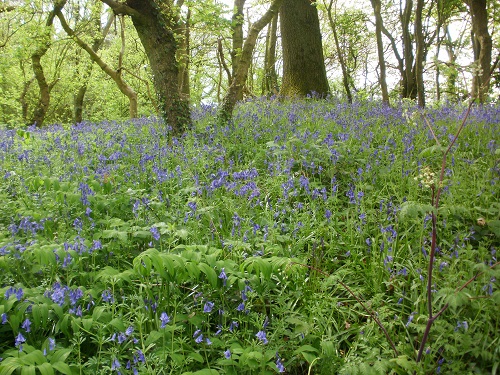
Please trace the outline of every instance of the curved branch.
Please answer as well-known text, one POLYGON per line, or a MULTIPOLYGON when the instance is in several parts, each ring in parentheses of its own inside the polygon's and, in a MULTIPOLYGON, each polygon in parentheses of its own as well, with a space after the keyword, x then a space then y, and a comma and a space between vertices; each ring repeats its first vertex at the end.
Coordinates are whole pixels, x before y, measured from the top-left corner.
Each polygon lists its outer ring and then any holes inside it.
POLYGON ((118 2, 113 0, 99 0, 103 3, 107 5, 112 9, 115 14, 120 14, 138 18, 143 18, 142 14, 139 12, 123 3, 118 2))

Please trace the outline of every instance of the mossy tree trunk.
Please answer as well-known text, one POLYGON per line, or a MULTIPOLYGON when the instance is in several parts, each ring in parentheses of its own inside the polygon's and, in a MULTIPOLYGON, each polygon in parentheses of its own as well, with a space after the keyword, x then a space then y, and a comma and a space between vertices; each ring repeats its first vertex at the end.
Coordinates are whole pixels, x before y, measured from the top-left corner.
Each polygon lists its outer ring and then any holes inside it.
POLYGON ((153 76, 153 80, 157 95, 160 111, 167 124, 172 128, 173 135, 181 135, 191 123, 189 104, 188 99, 181 95, 178 84, 179 76, 179 70, 176 55, 178 46, 175 36, 175 31, 178 27, 177 22, 177 15, 178 7, 170 0, 128 0, 124 3, 112 0, 100 0, 112 8, 115 13, 130 16, 148 57, 153 76))

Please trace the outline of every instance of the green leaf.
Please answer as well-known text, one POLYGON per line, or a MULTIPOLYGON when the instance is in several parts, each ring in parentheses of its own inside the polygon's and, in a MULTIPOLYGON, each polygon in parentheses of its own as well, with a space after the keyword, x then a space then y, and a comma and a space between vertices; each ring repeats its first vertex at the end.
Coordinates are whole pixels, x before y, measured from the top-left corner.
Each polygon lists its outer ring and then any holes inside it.
POLYGON ((49 313, 49 306, 45 304, 40 304, 38 305, 33 305, 32 307, 33 323, 35 327, 36 328, 43 327, 47 324, 49 313))
POLYGON ((200 263, 198 266, 202 272, 206 275, 207 279, 213 288, 217 288, 218 278, 216 273, 215 270, 205 263, 200 263))
POLYGON ((34 350, 22 357, 22 360, 25 365, 40 365, 46 362, 47 362, 46 358, 40 350, 34 350))
POLYGON ((146 347, 156 342, 161 338, 163 337, 163 333, 156 331, 154 331, 154 330, 150 332, 145 342, 145 345, 146 347))
POLYGON ((197 371, 192 374, 194 375, 219 375, 219 372, 217 370, 213 369, 204 369, 197 371))
POLYGON ((0 365, 0 375, 9 375, 17 369, 23 367, 22 362, 19 358, 11 357, 10 357, 3 360, 0 365))
POLYGON ((36 367, 40 371, 41 375, 53 375, 54 373, 54 371, 52 365, 46 362, 36 367))
POLYGON ((433 155, 437 155, 441 156, 446 150, 446 147, 437 145, 436 145, 426 148, 419 153, 419 157, 421 158, 423 157, 427 158, 433 155))
POLYGON ((204 359, 202 355, 197 352, 192 352, 188 354, 188 358, 191 358, 200 363, 203 363, 204 361, 204 359))
POLYGON ((58 371, 65 375, 72 375, 72 373, 71 369, 68 364, 67 364, 63 362, 56 362, 52 364, 53 368, 58 371))
POLYGON ((63 363, 71 353, 71 349, 67 348, 62 348, 64 349, 59 349, 54 352, 51 356, 50 358, 50 362, 53 366, 53 367, 57 369, 55 366, 55 363, 63 363))
POLYGON ((126 330, 125 324, 123 322, 120 318, 113 318, 110 323, 108 324, 116 328, 118 331, 123 332, 126 330))
POLYGON ((26 365, 21 368, 21 375, 36 375, 36 367, 33 365, 26 365))

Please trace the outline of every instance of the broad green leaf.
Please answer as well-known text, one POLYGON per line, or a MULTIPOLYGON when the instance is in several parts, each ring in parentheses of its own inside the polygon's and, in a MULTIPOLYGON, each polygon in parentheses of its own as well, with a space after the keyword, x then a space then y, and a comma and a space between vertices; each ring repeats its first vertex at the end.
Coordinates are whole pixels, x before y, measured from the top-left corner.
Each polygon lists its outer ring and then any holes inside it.
POLYGON ((40 371, 41 375, 53 375, 54 373, 54 371, 52 365, 46 362, 36 367, 40 371))
MULTIPOLYGON (((71 353, 71 349, 67 348, 62 348, 64 349, 59 349, 54 352, 51 356, 50 359, 50 364, 55 365, 55 363, 61 363, 65 362, 65 361, 71 353)), ((55 366, 53 367, 56 368, 55 366)))
POLYGON ((68 364, 67 364, 63 362, 56 362, 52 364, 53 368, 58 371, 65 375, 72 375, 72 373, 71 369, 68 364))
POLYGON ((217 288, 218 278, 216 273, 215 270, 205 263, 200 263, 198 266, 202 272, 206 275, 207 279, 213 288, 217 288))
POLYGON ((146 339, 145 344, 145 346, 148 346, 156 342, 163 337, 163 333, 162 332, 154 331, 155 330, 151 331, 146 339))
POLYGON ((33 365, 24 365, 21 369, 21 375, 36 375, 36 367, 33 365))

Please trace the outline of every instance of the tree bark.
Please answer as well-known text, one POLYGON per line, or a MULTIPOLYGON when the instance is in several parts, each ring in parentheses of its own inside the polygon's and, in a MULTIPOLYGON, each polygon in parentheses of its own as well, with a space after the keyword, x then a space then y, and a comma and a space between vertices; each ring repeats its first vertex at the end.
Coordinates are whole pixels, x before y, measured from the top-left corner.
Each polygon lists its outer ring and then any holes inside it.
POLYGON ((172 1, 148 0, 128 0, 124 3, 112 0, 100 0, 112 8, 115 13, 129 15, 132 19, 135 28, 147 54, 153 75, 153 80, 158 99, 160 111, 167 125, 171 126, 173 135, 181 135, 191 123, 189 101, 180 94, 178 83, 179 71, 176 59, 177 44, 174 32, 177 28, 175 7, 172 1))
POLYGON ((261 31, 272 19, 279 9, 284 0, 274 0, 271 4, 267 12, 256 22, 250 27, 248 35, 244 43, 237 67, 235 73, 232 78, 232 82, 223 100, 223 102, 218 114, 218 121, 221 123, 226 123, 231 119, 234 108, 245 84, 252 57, 253 52, 258 36, 261 31))
POLYGON ((280 95, 288 97, 303 96, 313 93, 320 96, 326 96, 329 92, 329 88, 324 61, 319 21, 317 9, 309 0, 284 0, 280 12, 280 19, 283 53, 283 80, 280 95))
POLYGON ((377 49, 379 65, 380 72, 379 77, 379 83, 381 88, 382 98, 382 102, 389 105, 389 97, 387 85, 386 74, 386 66, 384 53, 384 49, 382 37, 382 33, 383 21, 381 14, 381 0, 370 0, 374 11, 375 21, 376 35, 377 49))
POLYGON ((472 96, 482 103, 486 100, 489 89, 489 83, 491 63, 492 47, 492 40, 488 30, 487 0, 467 0, 465 1, 469 8, 472 19, 472 42, 474 53, 475 64, 477 65, 474 73, 472 91, 472 96))

